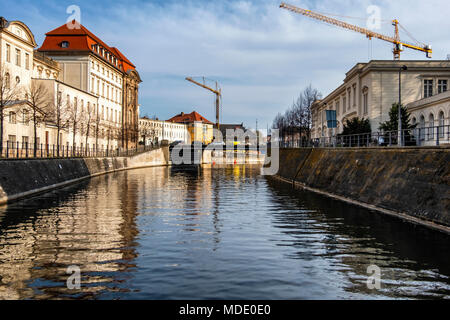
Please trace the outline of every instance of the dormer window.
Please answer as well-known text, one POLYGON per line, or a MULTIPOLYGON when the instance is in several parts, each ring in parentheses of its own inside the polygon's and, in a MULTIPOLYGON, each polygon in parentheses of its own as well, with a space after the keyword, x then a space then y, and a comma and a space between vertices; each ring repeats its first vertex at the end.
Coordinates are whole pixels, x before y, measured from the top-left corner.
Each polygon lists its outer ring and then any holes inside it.
POLYGON ((62 43, 60 44, 62 48, 68 48, 69 46, 69 42, 67 41, 62 41, 64 42, 60 42, 62 43))

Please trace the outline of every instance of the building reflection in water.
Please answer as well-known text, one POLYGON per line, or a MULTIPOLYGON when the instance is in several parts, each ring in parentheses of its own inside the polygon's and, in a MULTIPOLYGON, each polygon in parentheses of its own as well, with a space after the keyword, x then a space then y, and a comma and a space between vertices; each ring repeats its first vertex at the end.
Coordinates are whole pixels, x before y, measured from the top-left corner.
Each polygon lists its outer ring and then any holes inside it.
POLYGON ((448 238, 421 228, 306 192, 293 191, 291 186, 277 183, 259 175, 259 169, 242 166, 204 169, 198 172, 177 172, 168 168, 153 168, 134 170, 95 178, 77 185, 4 207, 0 213, 0 299, 118 298, 151 299, 265 299, 403 297, 430 297, 449 296, 450 261, 447 254, 448 238), (382 270, 382 290, 375 292, 367 290, 367 266, 377 264, 382 270), (82 290, 74 291, 66 288, 67 268, 74 265, 81 267, 82 290))
POLYGON ((127 290, 119 285, 125 279, 109 277, 108 274, 134 267, 133 261, 136 256, 134 240, 138 233, 135 220, 137 201, 137 196, 133 191, 133 182, 129 182, 126 175, 121 175, 121 180, 112 175, 96 178, 78 185, 4 207, 1 214, 0 231, 0 299, 52 298, 67 295, 79 298, 89 298, 104 290, 113 291, 127 290), (67 268, 73 265, 80 267, 82 276, 82 289, 78 292, 66 289, 67 268))

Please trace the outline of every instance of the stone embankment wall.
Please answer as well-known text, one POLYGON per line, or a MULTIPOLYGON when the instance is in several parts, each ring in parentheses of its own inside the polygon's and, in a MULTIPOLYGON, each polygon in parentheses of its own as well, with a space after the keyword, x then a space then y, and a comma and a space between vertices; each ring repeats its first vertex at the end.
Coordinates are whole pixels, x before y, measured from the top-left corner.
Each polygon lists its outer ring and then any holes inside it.
POLYGON ((169 164, 168 148, 161 148, 131 157, 107 158, 84 158, 62 159, 40 159, 18 160, 0 160, 0 204, 2 204, 38 193, 44 192, 83 180, 92 177, 117 171, 147 167, 158 166, 165 166, 169 164))
POLYGON ((439 229, 450 233, 450 147, 419 148, 385 149, 375 148, 353 149, 280 149, 280 166, 278 177, 300 187, 372 209, 403 218, 410 221, 439 229))

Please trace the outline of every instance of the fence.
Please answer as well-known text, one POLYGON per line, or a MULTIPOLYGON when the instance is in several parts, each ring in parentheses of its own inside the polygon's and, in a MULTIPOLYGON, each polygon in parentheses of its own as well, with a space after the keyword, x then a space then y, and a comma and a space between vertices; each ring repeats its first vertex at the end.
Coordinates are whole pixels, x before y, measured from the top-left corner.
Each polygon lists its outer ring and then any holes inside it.
POLYGON ((7 141, 1 149, 0 152, 0 158, 13 159, 42 158, 75 158, 98 157, 117 157, 130 156, 160 148, 158 145, 153 146, 151 145, 146 146, 140 145, 135 148, 129 149, 115 148, 107 148, 103 149, 92 147, 93 148, 85 147, 73 147, 65 145, 59 145, 59 149, 57 145, 42 144, 38 144, 36 150, 34 147, 34 143, 23 142, 7 141))
POLYGON ((421 147, 428 146, 450 145, 450 125, 443 126, 410 129, 408 130, 402 130, 401 141, 401 145, 399 142, 399 131, 380 132, 350 135, 340 135, 333 137, 324 137, 309 140, 305 139, 288 139, 288 141, 280 141, 279 146, 282 148, 294 148, 317 147, 332 147, 336 148, 343 147, 374 147, 409 146, 417 146, 421 147))

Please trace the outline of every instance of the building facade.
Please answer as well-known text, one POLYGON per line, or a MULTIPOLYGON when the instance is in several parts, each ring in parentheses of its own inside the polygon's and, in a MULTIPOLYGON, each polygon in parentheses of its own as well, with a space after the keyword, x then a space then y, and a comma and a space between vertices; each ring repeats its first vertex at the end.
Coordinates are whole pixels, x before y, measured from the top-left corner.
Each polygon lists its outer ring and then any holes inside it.
POLYGON ((420 145, 431 146, 435 146, 439 140, 439 145, 446 144, 450 144, 450 91, 446 91, 439 94, 422 99, 411 103, 406 106, 411 115, 411 123, 417 125, 415 131, 416 139, 420 141, 420 145))
POLYGON ((81 24, 76 28, 70 29, 66 24, 47 33, 43 44, 38 50, 59 63, 61 67, 61 72, 59 80, 73 87, 97 96, 99 100, 97 107, 103 124, 122 148, 135 148, 138 138, 138 120, 139 116, 138 97, 138 89, 141 79, 134 65, 115 47, 110 47, 81 24))
POLYGON ((186 144, 191 142, 190 135, 187 125, 183 124, 163 121, 156 119, 150 119, 147 117, 143 117, 139 119, 139 127, 140 143, 145 145, 158 144, 162 142, 160 141, 166 140, 170 143, 177 141, 181 141, 186 144))
POLYGON ((4 149, 31 148, 35 144, 44 155, 54 153, 54 149, 77 150, 104 151, 120 148, 133 148, 137 145, 139 108, 138 101, 138 88, 141 80, 133 64, 116 48, 109 47, 82 26, 78 29, 70 31, 65 25, 48 33, 42 47, 36 52, 37 44, 31 31, 24 23, 0 18, 0 95, 3 120, 3 134, 2 154, 4 149), (41 93, 38 105, 31 103, 36 92, 41 93))
POLYGON ((190 143, 196 142, 204 144, 209 144, 213 141, 214 137, 214 124, 205 118, 195 111, 189 114, 181 113, 171 118, 167 122, 183 124, 186 125, 189 135, 190 139, 190 143))
POLYGON ((359 63, 347 73, 344 83, 323 99, 315 102, 311 108, 312 116, 312 131, 311 135, 313 139, 332 136, 335 132, 327 128, 326 110, 335 110, 337 114, 337 134, 341 133, 346 120, 356 117, 369 119, 373 133, 377 132, 381 123, 389 120, 389 112, 393 103, 398 103, 399 97, 399 70, 405 65, 409 68, 401 73, 402 91, 402 101, 404 105, 447 91, 450 79, 450 61, 371 61, 367 63, 359 63))

